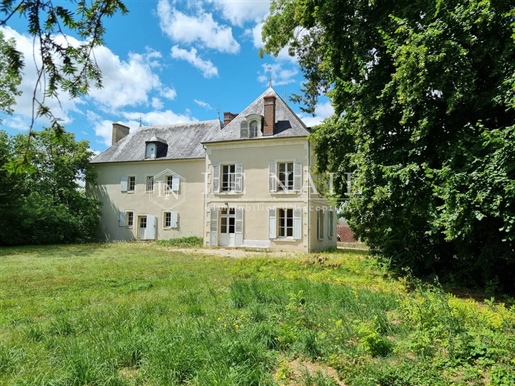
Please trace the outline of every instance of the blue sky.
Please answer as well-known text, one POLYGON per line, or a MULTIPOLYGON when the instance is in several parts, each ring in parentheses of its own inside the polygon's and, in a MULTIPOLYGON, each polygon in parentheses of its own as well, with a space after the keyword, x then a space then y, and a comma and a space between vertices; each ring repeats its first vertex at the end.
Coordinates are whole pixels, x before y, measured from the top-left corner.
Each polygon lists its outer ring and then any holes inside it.
MULTIPOLYGON (((261 36, 262 21, 268 13, 269 0, 240 1, 236 0, 131 0, 125 2, 130 14, 106 20, 105 45, 95 50, 95 57, 103 73, 103 89, 91 89, 88 96, 72 100, 64 94, 58 101, 47 101, 68 131, 74 132, 77 138, 88 140, 92 149, 98 152, 106 149, 110 143, 112 122, 120 122, 136 130, 140 124, 151 125, 215 119, 225 111, 239 113, 268 87, 270 73, 274 89, 287 101, 291 93, 299 93, 303 79, 295 59, 283 52, 276 58, 271 57, 259 58, 258 51, 262 45, 261 36)), ((31 97, 35 81, 32 39, 26 33, 26 22, 20 18, 1 29, 5 36, 15 38, 18 49, 25 54, 26 65, 21 89, 24 93, 18 99, 13 116, 2 116, 1 129, 13 134, 26 131, 30 123, 31 97)), ((332 108, 328 100, 322 100, 316 110, 316 118, 300 113, 300 107, 289 103, 309 127, 332 114, 332 108)), ((38 130, 49 123, 41 118, 34 127, 38 130)))

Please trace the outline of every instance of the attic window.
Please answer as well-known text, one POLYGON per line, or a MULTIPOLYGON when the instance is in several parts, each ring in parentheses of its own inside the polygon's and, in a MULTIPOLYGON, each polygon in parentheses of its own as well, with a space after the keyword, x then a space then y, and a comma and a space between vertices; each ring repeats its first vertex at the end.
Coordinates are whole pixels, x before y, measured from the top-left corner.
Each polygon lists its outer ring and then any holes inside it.
POLYGON ((255 119, 254 121, 250 122, 250 126, 249 135, 250 138, 254 138, 258 136, 258 123, 255 119))
POLYGON ((152 142, 153 143, 146 143, 146 149, 145 158, 150 159, 155 159, 157 154, 157 144, 152 142))

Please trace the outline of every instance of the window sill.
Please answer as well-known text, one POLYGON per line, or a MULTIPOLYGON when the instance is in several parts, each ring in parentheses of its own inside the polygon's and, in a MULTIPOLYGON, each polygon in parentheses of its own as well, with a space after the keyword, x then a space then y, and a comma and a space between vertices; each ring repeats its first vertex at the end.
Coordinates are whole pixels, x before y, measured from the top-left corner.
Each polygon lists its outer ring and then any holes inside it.
POLYGON ((302 239, 295 239, 292 237, 277 237, 279 238, 271 239, 270 239, 271 241, 276 242, 282 242, 293 243, 302 241, 302 239))
POLYGON ((243 192, 227 191, 219 192, 214 194, 218 195, 227 196, 229 195, 234 196, 238 195, 242 195, 244 194, 243 192))

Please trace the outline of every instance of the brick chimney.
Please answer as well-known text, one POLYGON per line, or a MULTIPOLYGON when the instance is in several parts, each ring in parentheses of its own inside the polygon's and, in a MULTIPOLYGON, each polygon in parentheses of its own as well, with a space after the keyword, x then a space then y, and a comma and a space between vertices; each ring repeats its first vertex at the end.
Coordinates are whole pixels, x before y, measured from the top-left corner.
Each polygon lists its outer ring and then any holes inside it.
POLYGON ((224 126, 228 125, 234 118, 238 116, 238 114, 236 114, 229 112, 224 112, 224 126))
POLYGON ((112 145, 113 145, 119 141, 124 138, 129 134, 130 128, 126 126, 119 123, 113 123, 112 126, 112 145))
POLYGON ((275 117, 275 109, 276 97, 272 95, 273 96, 264 96, 264 121, 263 136, 270 136, 274 135, 275 117))

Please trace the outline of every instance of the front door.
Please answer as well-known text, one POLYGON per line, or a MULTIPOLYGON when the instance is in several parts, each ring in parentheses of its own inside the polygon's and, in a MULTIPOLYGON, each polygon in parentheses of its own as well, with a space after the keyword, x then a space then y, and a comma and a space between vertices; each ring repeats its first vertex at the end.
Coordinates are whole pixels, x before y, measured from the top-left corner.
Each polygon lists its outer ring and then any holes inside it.
POLYGON ((236 215, 235 208, 223 208, 220 213, 220 246, 235 246, 236 222, 236 215))
POLYGON ((139 216, 138 219, 138 239, 142 240, 145 239, 146 234, 145 234, 147 226, 147 216, 139 216))

